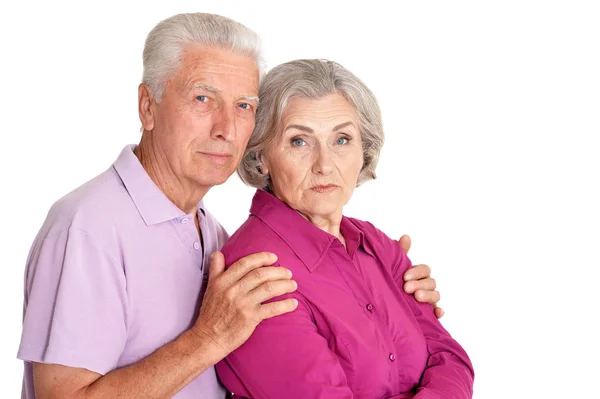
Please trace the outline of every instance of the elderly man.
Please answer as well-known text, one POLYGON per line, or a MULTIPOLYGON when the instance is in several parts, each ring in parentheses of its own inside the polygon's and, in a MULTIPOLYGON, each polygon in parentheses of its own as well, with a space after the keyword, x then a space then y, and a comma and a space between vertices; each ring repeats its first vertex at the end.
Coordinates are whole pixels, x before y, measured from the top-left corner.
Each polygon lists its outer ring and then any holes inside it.
MULTIPOLYGON (((276 262, 276 254, 258 253, 245 257, 225 271, 223 256, 218 252, 228 235, 201 202, 211 187, 225 182, 237 167, 254 127, 259 78, 263 72, 258 37, 249 29, 227 18, 206 14, 184 14, 162 21, 150 33, 145 44, 143 82, 139 87, 139 114, 144 131, 138 146, 127 146, 109 169, 55 203, 32 246, 27 263, 23 333, 18 357, 25 361, 23 398, 169 398, 224 398, 225 391, 216 378, 214 365, 247 340, 260 321, 294 310, 297 304, 293 299, 264 303, 270 299, 297 289, 288 269, 271 265, 276 262)), ((432 303, 440 299, 426 265, 410 269, 410 292, 418 291, 418 299, 432 303)))

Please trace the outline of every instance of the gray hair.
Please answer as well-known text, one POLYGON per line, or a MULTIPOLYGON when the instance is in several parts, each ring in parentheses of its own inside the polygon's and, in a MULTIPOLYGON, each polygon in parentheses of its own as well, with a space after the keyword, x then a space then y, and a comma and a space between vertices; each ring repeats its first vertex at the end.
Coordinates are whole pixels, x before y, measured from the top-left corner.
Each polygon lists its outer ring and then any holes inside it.
POLYGON ((143 53, 143 74, 142 81, 149 86, 150 92, 157 102, 161 102, 167 81, 177 70, 181 60, 180 53, 185 46, 195 44, 223 48, 247 55, 255 59, 260 72, 260 77, 264 76, 265 64, 263 59, 260 39, 256 33, 243 25, 231 19, 218 15, 203 13, 191 13, 189 14, 178 14, 162 21, 155 26, 147 36, 143 53))
POLYGON ((258 188, 269 188, 270 182, 269 176, 261 172, 262 158, 266 150, 279 134, 281 119, 290 101, 296 97, 319 99, 331 94, 341 93, 354 107, 359 117, 359 130, 361 135, 363 150, 363 166, 358 178, 357 186, 366 181, 376 178, 375 171, 381 149, 384 142, 384 137, 381 113, 376 97, 364 83, 344 67, 333 61, 314 59, 312 60, 296 60, 282 64, 274 68, 266 75, 259 88, 260 105, 257 110, 255 127, 237 171, 240 177, 246 184, 258 188))

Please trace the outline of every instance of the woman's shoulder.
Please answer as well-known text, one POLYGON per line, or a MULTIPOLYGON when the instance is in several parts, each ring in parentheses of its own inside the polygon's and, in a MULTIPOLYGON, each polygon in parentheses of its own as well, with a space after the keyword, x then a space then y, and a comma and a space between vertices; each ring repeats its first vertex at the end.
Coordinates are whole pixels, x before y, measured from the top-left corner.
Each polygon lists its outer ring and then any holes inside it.
POLYGON ((385 233, 376 227, 370 222, 352 218, 347 219, 363 233, 363 246, 367 249, 384 264, 388 265, 393 270, 399 268, 404 269, 409 266, 410 261, 397 240, 391 238, 385 233))
POLYGON ((347 217, 346 219, 362 232, 364 237, 368 244, 369 244, 376 250, 384 249, 393 246, 395 249, 399 244, 382 231, 373 225, 371 222, 357 219, 355 218, 347 217))
POLYGON ((295 258, 295 254, 281 237, 259 218, 251 214, 248 219, 233 233, 222 248, 226 264, 230 265, 241 258, 254 253, 263 252, 271 252, 277 255, 278 258, 277 265, 284 262, 289 263, 290 258, 295 258))

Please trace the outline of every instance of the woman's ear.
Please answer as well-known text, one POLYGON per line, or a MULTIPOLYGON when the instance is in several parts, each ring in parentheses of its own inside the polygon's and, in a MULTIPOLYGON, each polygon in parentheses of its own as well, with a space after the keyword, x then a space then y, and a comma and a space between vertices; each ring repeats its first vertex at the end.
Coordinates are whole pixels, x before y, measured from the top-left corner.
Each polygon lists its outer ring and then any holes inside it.
POLYGON ((269 169, 267 164, 264 159, 263 152, 261 152, 261 153, 257 155, 257 160, 259 161, 259 165, 258 166, 259 170, 262 175, 268 175, 269 173, 269 169))

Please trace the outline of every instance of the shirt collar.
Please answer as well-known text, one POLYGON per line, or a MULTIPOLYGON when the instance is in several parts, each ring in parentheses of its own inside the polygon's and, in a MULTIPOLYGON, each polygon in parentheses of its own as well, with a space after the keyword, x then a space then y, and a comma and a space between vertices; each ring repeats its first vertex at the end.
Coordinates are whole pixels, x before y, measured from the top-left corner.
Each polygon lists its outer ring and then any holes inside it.
MULTIPOLYGON (((153 225, 177 218, 183 216, 184 212, 171 202, 152 180, 143 167, 134 153, 137 145, 127 145, 122 151, 117 160, 114 162, 113 167, 123 183, 127 191, 146 225, 153 225)), ((203 200, 198 203, 198 210, 205 214, 203 200)))
MULTIPOLYGON (((261 220, 283 240, 311 272, 319 266, 332 245, 342 245, 337 238, 314 225, 285 203, 266 191, 258 189, 253 198, 250 213, 261 220)), ((364 235, 349 218, 342 217, 340 230, 345 239, 349 255, 353 258, 359 245, 368 252, 372 252, 363 245, 364 235)))

